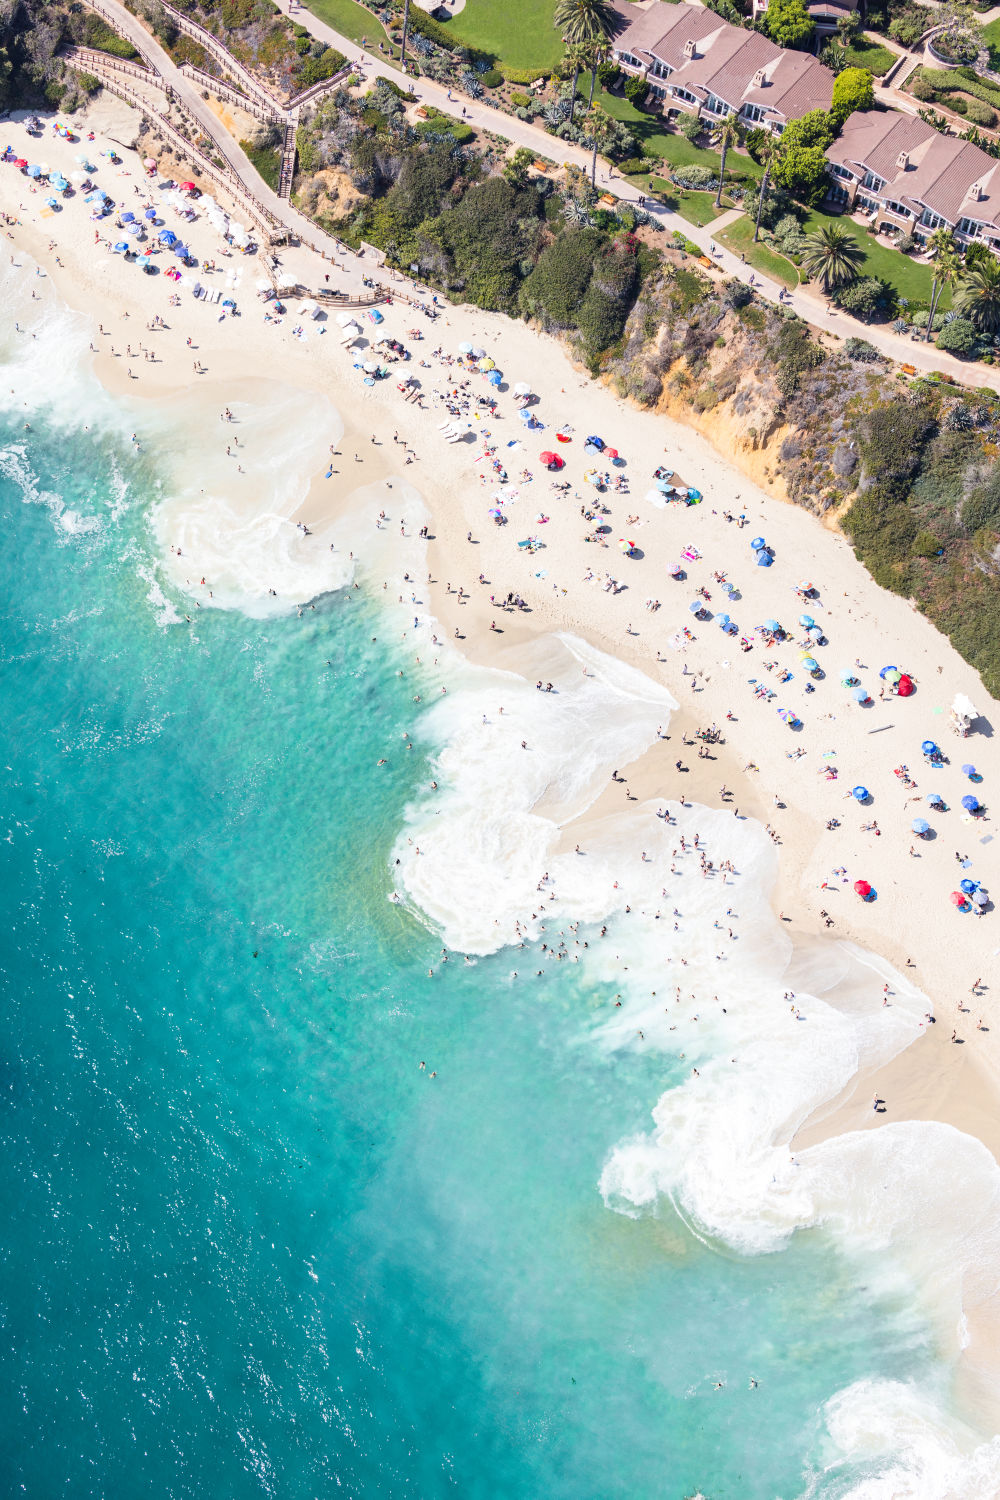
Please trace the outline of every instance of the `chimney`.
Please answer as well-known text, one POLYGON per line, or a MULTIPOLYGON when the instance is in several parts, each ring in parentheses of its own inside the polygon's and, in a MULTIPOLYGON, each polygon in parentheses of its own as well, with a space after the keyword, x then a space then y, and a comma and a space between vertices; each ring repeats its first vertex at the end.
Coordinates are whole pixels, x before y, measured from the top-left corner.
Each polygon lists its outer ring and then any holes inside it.
POLYGON ((765 70, 762 68, 756 71, 753 77, 752 84, 753 87, 759 89, 765 86, 765 70))
POLYGON ((685 41, 683 51, 684 56, 690 59, 696 56, 696 40, 692 38, 685 41))
POLYGON ((970 187, 967 196, 974 201, 979 201, 983 195, 983 184, 979 181, 975 181, 970 187))
POLYGON ((898 156, 896 162, 897 169, 904 172, 908 169, 909 161, 909 157, 907 151, 901 151, 898 156))

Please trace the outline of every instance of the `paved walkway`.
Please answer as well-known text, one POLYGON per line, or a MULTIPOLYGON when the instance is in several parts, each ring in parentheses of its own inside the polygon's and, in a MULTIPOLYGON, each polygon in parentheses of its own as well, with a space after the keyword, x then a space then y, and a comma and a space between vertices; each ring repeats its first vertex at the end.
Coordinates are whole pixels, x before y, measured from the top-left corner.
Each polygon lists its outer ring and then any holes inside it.
MULTIPOLYGON (((985 386, 1000 391, 1000 368, 964 363, 930 345, 914 342, 883 325, 868 327, 827 305, 817 293, 799 288, 782 298, 783 286, 754 272, 733 253, 721 247, 712 248, 719 221, 704 227, 694 226, 675 213, 647 197, 645 207, 668 231, 677 229, 712 258, 721 273, 750 283, 763 298, 790 306, 819 332, 839 338, 862 337, 891 359, 910 363, 919 370, 945 372, 961 383, 985 386)), ((561 164, 571 163, 589 170, 590 153, 477 101, 456 99, 449 90, 425 78, 412 79, 388 62, 371 55, 290 0, 276 0, 283 13, 290 14, 316 38, 334 47, 353 63, 360 64, 366 78, 384 77, 414 93, 420 102, 466 119, 474 127, 491 131, 561 164)), ((222 129, 216 116, 156 41, 118 0, 100 0, 101 9, 114 16, 114 24, 162 75, 180 101, 222 153, 235 173, 265 205, 273 216, 307 244, 317 245, 317 227, 262 183, 235 141, 222 129)), ((607 165, 598 171, 598 186, 635 205, 639 189, 617 177, 607 165)), ((371 267, 345 251, 338 262, 344 273, 336 279, 349 291, 371 267)))

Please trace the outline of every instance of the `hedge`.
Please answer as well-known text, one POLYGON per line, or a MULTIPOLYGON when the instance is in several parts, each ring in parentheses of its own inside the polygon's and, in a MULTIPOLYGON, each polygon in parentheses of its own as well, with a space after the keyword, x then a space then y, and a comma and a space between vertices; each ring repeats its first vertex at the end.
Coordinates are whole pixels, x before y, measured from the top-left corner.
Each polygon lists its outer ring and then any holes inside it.
POLYGON ((1000 87, 985 82, 970 68, 963 67, 937 70, 921 67, 917 72, 909 88, 915 97, 924 102, 940 100, 942 96, 954 90, 964 92, 996 108, 1000 108, 1000 87))
POLYGON ((536 68, 524 68, 514 67, 498 60, 493 64, 507 82, 514 84, 532 84, 540 80, 548 81, 551 76, 551 70, 536 68))

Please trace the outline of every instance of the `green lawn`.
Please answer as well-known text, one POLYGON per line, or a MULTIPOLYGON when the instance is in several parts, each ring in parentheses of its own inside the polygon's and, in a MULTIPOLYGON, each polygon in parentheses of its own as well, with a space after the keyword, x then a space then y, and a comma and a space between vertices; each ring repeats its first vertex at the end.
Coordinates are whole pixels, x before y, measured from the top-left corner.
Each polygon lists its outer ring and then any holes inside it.
POLYGON ((885 74, 897 59, 897 55, 888 49, 860 36, 847 51, 847 66, 865 68, 875 76, 880 77, 885 74))
POLYGON ((717 239, 738 255, 742 255, 749 266, 790 288, 797 287, 799 279, 797 270, 790 261, 759 243, 755 245, 753 241, 754 223, 745 216, 718 233, 717 239))
POLYGON ((991 68, 996 69, 1000 60, 1000 18, 982 27, 982 32, 984 43, 991 53, 990 64, 991 68))
POLYGON ((446 25, 456 39, 490 54, 513 68, 537 68, 541 72, 551 69, 563 57, 564 49, 560 35, 552 23, 555 0, 467 0, 464 10, 446 25))
MULTIPOLYGON (((803 227, 808 232, 819 227, 835 223, 853 235, 865 250, 865 260, 860 275, 879 277, 894 287, 898 295, 913 301, 929 302, 933 275, 931 268, 892 248, 845 215, 831 215, 814 210, 809 213, 803 227)), ((941 311, 946 310, 950 303, 950 293, 947 288, 941 298, 941 311)))
POLYGON ((377 49, 378 42, 388 43, 384 27, 374 14, 353 0, 304 0, 305 8, 340 34, 360 45, 364 36, 377 49))
MULTIPOLYGON (((692 144, 681 134, 668 130, 662 117, 639 110, 625 98, 610 94, 599 87, 594 101, 611 116, 628 124, 639 144, 641 155, 660 158, 675 167, 698 164, 707 166, 718 172, 721 160, 719 152, 692 144)), ((747 155, 731 151, 727 155, 727 182, 737 173, 759 178, 763 169, 747 155)))
POLYGON ((685 190, 679 190, 662 179, 654 178, 651 187, 652 193, 659 198, 664 199, 669 198, 676 212, 690 223, 702 227, 710 223, 726 209, 715 206, 715 194, 708 192, 685 190))

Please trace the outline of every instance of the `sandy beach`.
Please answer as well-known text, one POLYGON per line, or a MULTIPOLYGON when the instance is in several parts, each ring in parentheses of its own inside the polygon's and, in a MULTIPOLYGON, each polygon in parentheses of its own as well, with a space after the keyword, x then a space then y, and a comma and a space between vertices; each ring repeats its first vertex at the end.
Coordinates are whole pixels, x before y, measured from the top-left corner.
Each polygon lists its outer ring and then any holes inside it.
MULTIPOLYGON (((254 292, 263 263, 233 253, 202 215, 183 230, 195 256, 220 268, 200 277, 236 300, 235 317, 112 253, 114 217, 96 225, 78 192, 53 213, 22 172, 0 163, 0 199, 10 266, 34 260, 39 315, 57 297, 87 319, 94 371, 147 443, 166 414, 189 424, 190 453, 173 455, 179 495, 160 514, 163 574, 201 609, 240 596, 261 614, 301 606, 363 570, 371 587, 418 599, 413 611, 472 661, 566 686, 571 668, 558 651, 543 674, 550 636, 569 631, 664 686, 679 703, 660 739, 562 830, 567 843, 632 797, 640 803, 698 803, 767 825, 779 854, 773 906, 792 939, 842 938, 880 956, 927 996, 929 1021, 918 1040, 873 1076, 861 1076, 797 1132, 793 1148, 906 1120, 937 1120, 977 1137, 1000 1160, 1000 1017, 996 1005, 997 913, 958 912, 950 899, 963 877, 1000 890, 992 788, 1000 783, 997 706, 955 651, 908 602, 875 586, 841 536, 754 485, 729 455, 666 415, 634 409, 575 367, 557 340, 474 308, 443 305, 435 318, 400 300, 382 308, 378 327, 359 312, 363 336, 351 352, 341 347, 334 310, 318 321, 296 313, 301 296, 275 321, 254 292), (411 356, 369 387, 357 362, 383 355, 371 346, 384 335, 401 341, 411 356), (653 473, 661 466, 701 492, 700 504, 653 502, 653 473), (295 435, 294 461, 280 474, 259 469, 276 422, 295 435), (381 577, 363 547, 379 530, 407 542, 381 577), (981 711, 972 737, 959 739, 948 726, 955 694, 965 693, 981 711), (462 343, 485 349, 504 377, 497 389, 459 353, 462 343), (917 690, 906 700, 886 691, 879 671, 889 664, 911 675, 917 690), (536 427, 526 431, 510 388, 529 384, 536 427), (582 453, 591 433, 619 452, 621 466, 582 453), (773 552, 773 567, 757 567, 751 541, 761 536, 773 552), (864 706, 841 680, 845 670, 871 694, 864 706), (941 748, 941 764, 925 762, 920 745, 930 738, 941 748), (556 449, 566 466, 550 474, 538 455, 556 449), (975 818, 960 805, 971 790, 986 804, 975 818), (450 444, 439 428, 453 415, 463 439, 450 444), (816 646, 798 621, 805 613, 823 634, 816 646), (813 650, 823 672, 814 679, 801 660, 813 650), (611 477, 600 492, 585 477, 594 469, 611 477), (410 378, 420 401, 405 400, 397 384, 410 378), (738 624, 734 637, 719 628, 722 610, 738 624), (781 637, 756 628, 772 618, 785 627, 781 637), (911 831, 918 816, 932 825, 926 839, 911 831), (927 793, 940 792, 948 811, 930 808, 927 793), (856 880, 873 886, 873 900, 855 895, 856 880), (872 794, 862 807, 851 793, 860 784, 872 794), (778 717, 779 708, 798 716, 798 730, 778 717), (501 486, 491 461, 502 462, 509 481, 501 486)), ((101 158, 95 177, 126 211, 159 201, 157 189, 132 151, 116 167, 101 158)), ((306 250, 277 251, 279 263, 315 292, 330 268, 306 250)), ((82 148, 45 133, 43 159, 68 173, 82 148)), ((991 1318, 973 1324, 970 1364, 995 1377, 984 1352, 991 1318)), ((8 138, 27 154, 24 126, 11 124, 8 138)), ((430 309, 431 294, 408 285, 407 294, 430 309)))

